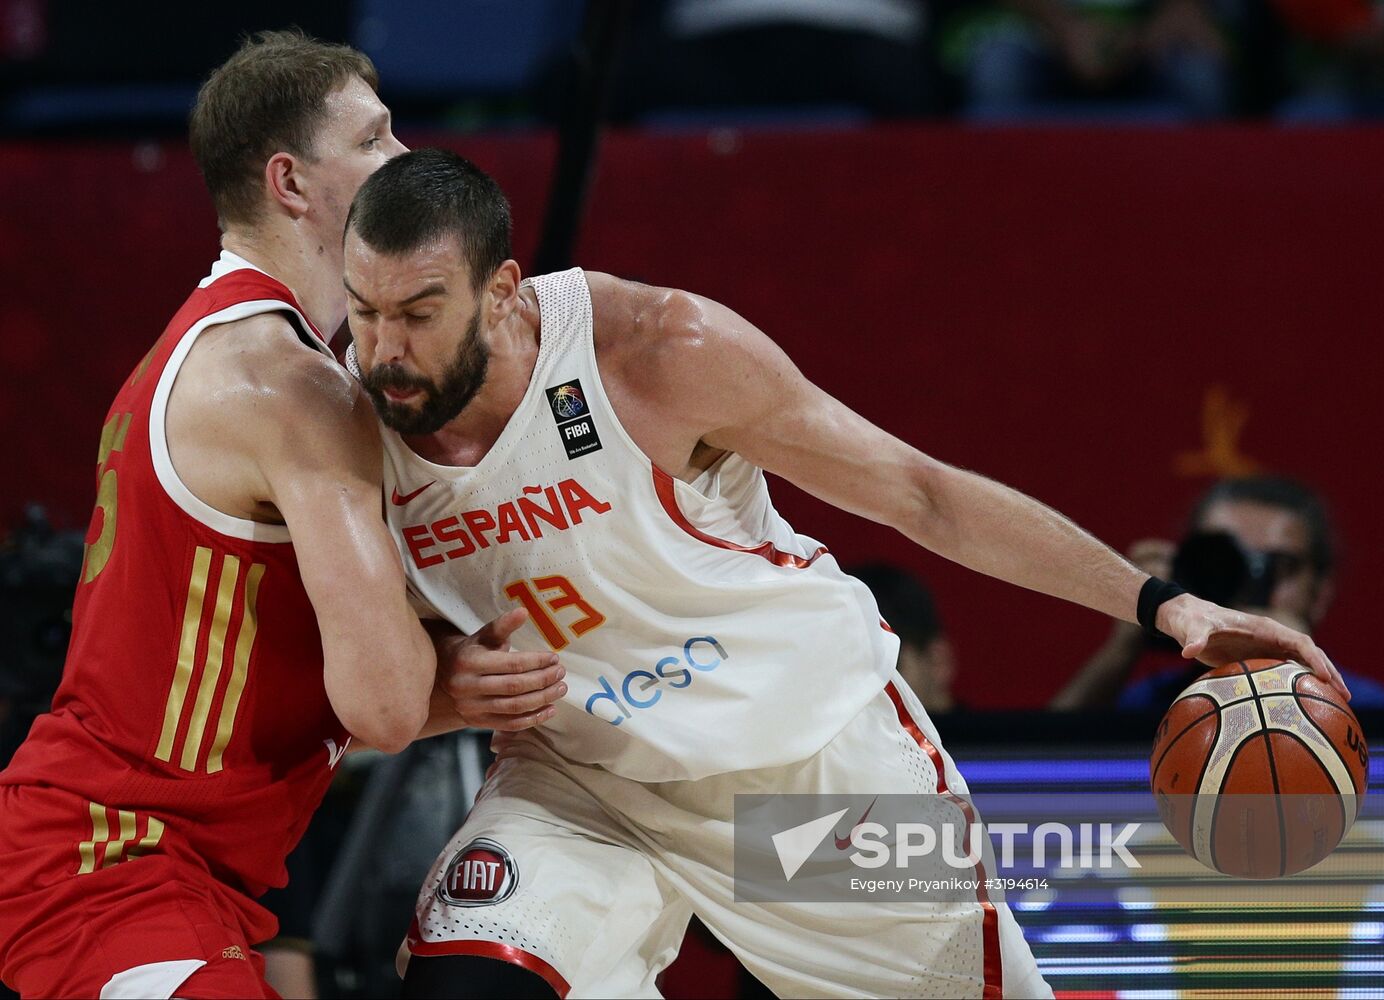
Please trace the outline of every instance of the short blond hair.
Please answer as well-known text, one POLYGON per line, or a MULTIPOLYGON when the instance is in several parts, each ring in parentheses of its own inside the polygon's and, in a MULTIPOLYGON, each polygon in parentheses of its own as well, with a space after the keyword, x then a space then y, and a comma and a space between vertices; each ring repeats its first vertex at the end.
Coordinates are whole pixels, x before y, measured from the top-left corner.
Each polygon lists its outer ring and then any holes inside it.
POLYGON ((221 227, 255 222, 261 202, 263 165, 278 151, 309 158, 313 155, 314 137, 324 118, 327 96, 356 76, 377 90, 379 73, 367 55, 346 45, 318 41, 296 29, 261 32, 247 38, 237 51, 211 74, 201 88, 190 121, 190 145, 213 200, 221 227))

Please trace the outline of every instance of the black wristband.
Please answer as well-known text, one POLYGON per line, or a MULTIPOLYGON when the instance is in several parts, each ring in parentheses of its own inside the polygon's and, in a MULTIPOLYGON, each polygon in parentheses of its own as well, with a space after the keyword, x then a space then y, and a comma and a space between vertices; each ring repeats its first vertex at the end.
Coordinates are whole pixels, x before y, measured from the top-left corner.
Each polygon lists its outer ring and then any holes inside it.
POLYGON ((1151 576, 1143 585, 1138 597, 1136 609, 1137 621, 1146 632, 1155 636, 1163 636, 1162 632, 1158 630, 1155 624, 1157 611, 1161 605, 1187 592, 1182 586, 1151 576))

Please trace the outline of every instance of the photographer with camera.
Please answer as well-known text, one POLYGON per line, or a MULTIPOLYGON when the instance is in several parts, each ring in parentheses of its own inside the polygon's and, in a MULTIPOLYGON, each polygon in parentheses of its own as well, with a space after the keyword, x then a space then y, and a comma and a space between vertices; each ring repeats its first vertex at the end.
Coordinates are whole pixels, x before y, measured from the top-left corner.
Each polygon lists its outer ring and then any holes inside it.
MULTIPOLYGON (((1334 597, 1334 543, 1324 504, 1316 494, 1296 481, 1271 475, 1221 479, 1199 499, 1189 519, 1189 533, 1180 545, 1161 539, 1144 539, 1131 546, 1127 557, 1144 571, 1177 582, 1193 594, 1222 605, 1273 617, 1285 625, 1312 634, 1334 597)), ((1176 647, 1150 638, 1137 626, 1118 621, 1105 642, 1048 705, 1055 712, 1114 708, 1131 711, 1164 709, 1207 668, 1202 663, 1179 660, 1130 685, 1127 681, 1144 652, 1178 655, 1176 647)), ((1342 670, 1356 709, 1384 707, 1384 684, 1342 670)))

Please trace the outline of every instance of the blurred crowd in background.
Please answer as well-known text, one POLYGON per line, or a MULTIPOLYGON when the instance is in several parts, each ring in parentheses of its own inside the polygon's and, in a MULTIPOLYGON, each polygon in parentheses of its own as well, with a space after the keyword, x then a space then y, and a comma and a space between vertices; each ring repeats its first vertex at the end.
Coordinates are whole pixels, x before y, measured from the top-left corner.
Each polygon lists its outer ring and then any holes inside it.
MULTIPOLYGON (((905 117, 985 123, 1165 124, 1243 117, 1286 123, 1328 123, 1384 116, 1384 0, 620 0, 599 0, 622 24, 607 94, 607 120, 646 127, 843 125, 905 117)), ((590 10, 584 0, 301 0, 291 5, 259 0, 205 9, 170 3, 116 5, 0 0, 0 137, 182 136, 198 84, 247 31, 294 22, 313 35, 358 46, 375 60, 396 122, 455 131, 553 125, 559 121, 590 10)), ((1287 531, 1265 536, 1258 523, 1195 519, 1221 507, 1198 508, 1189 530, 1229 533, 1195 552, 1171 540, 1145 539, 1128 552, 1137 563, 1223 602, 1270 609, 1296 628, 1313 629, 1331 602, 1333 568, 1324 503, 1305 486, 1261 484, 1220 504, 1286 509, 1287 531)), ((4 596, 0 625, 0 764, 56 686, 68 635, 71 591, 82 555, 81 536, 50 528, 38 495, 21 520, 0 526, 0 583, 4 596)), ((874 565, 861 570, 906 641, 903 672, 935 715, 959 710, 952 692, 958 661, 926 587, 900 570, 874 565)), ((1125 690, 1146 650, 1137 629, 1119 625, 1048 706, 1058 710, 1159 709, 1190 677, 1174 666, 1162 689, 1125 690)), ((1366 703, 1384 691, 1361 679, 1366 703)))
MULTIPOLYGON (((1240 118, 1311 124, 1373 119, 1384 115, 1384 4, 1374 0, 644 0, 623 2, 627 10, 608 113, 616 123, 678 126, 720 121, 818 122, 927 117, 996 124, 1069 122, 1174 123, 1240 118)), ((40 0, 0 0, 0 131, 11 134, 130 129, 180 131, 200 78, 230 51, 239 32, 294 22, 318 37, 351 43, 369 53, 381 70, 386 98, 400 120, 470 130, 550 123, 561 113, 566 68, 583 23, 584 0, 307 0, 289 5, 257 0, 220 7, 155 3, 101 5, 40 0)))
MULTIPOLYGON (((646 128, 843 125, 907 117, 995 124, 1165 124, 1245 117, 1284 123, 1330 123, 1384 116, 1384 0, 627 0, 599 0, 621 25, 607 96, 607 120, 646 128)), ((582 0, 302 0, 290 5, 261 0, 205 9, 170 3, 116 5, 0 0, 0 137, 182 136, 197 87, 248 31, 294 23, 313 35, 358 46, 374 59, 397 123, 455 131, 552 126, 559 121, 591 8, 582 0)), ((1140 565, 1221 602, 1268 609, 1296 627, 1312 630, 1330 604, 1334 588, 1326 506, 1307 486, 1270 483, 1195 510, 1188 534, 1226 532, 1222 540, 1179 547, 1176 540, 1145 539, 1128 552, 1140 565), (1257 520, 1196 519, 1235 504, 1284 512, 1286 529, 1266 535, 1257 520)), ((0 765, 56 687, 69 630, 71 591, 82 556, 81 535, 50 528, 39 495, 20 520, 0 526, 0 649, 0 765)), ((925 585, 899 569, 872 565, 860 570, 906 641, 902 672, 936 716, 962 711, 952 692, 959 660, 925 585)), ((1047 706, 1056 710, 1160 709, 1191 676, 1174 661, 1161 688, 1148 687, 1146 649, 1138 629, 1118 625, 1089 661, 1070 663, 1071 679, 1047 706)), ((1384 689, 1361 678, 1362 707, 1384 704, 1384 689)))
MULTIPOLYGON (((1162 125, 1245 119, 1295 126, 1384 119, 1384 0, 607 0, 626 12, 605 113, 613 124, 651 128, 847 126, 903 118, 995 125, 1061 124, 1162 125)), ((587 10, 585 0, 303 0, 293 3, 248 0, 232 5, 62 3, 57 0, 0 0, 0 137, 182 137, 198 84, 247 31, 296 24, 317 37, 350 43, 368 53, 380 69, 383 95, 401 126, 461 131, 555 126, 561 119, 587 10)), ((461 739, 414 748, 396 764, 353 758, 292 866, 293 890, 273 900, 284 924, 283 955, 301 954, 310 940, 336 942, 336 992, 367 996, 389 987, 398 915, 407 913, 420 868, 467 807, 467 778, 482 769, 483 742, 461 739), (372 768, 388 766, 378 788, 403 787, 406 801, 391 805, 364 790, 372 768), (384 841, 404 846, 365 865, 365 844, 384 841), (347 831, 362 808, 380 829, 347 831), (341 914, 364 915, 349 932, 330 923, 341 914)), ((1296 627, 1314 630, 1332 602, 1337 551, 1324 500, 1300 483, 1261 480, 1212 488, 1189 516, 1185 538, 1137 541, 1127 554, 1141 566, 1224 603, 1267 610, 1296 627)), ((70 629, 70 605, 83 550, 81 533, 55 531, 36 496, 23 518, 0 529, 0 767, 56 688, 70 629)), ((899 668, 947 735, 971 710, 953 691, 958 672, 984 666, 967 655, 967 635, 943 631, 945 616, 922 581, 895 566, 856 566, 904 642, 899 668)), ((1117 624, 1089 660, 1049 664, 1068 679, 1047 707, 1055 711, 1158 713, 1196 671, 1128 625, 1117 624)), ((1384 708, 1384 687, 1352 676, 1358 709, 1384 708)), ((311 964, 289 962, 288 975, 313 976, 311 964)))

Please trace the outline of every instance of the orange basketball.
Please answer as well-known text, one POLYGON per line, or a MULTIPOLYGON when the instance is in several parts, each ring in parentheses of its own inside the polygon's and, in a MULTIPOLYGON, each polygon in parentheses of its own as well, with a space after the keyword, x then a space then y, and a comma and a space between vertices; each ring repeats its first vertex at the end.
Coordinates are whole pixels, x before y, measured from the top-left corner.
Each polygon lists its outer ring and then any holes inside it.
POLYGON ((1367 783, 1368 749, 1357 718, 1333 689, 1302 664, 1261 658, 1211 669, 1181 693, 1168 710, 1157 731, 1150 761, 1151 785, 1164 824, 1186 851, 1212 869, 1237 877, 1270 878, 1294 874, 1320 862, 1337 846, 1354 821, 1367 783))

